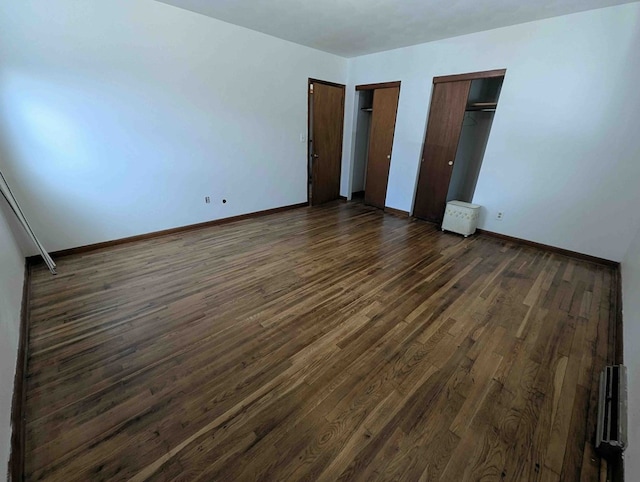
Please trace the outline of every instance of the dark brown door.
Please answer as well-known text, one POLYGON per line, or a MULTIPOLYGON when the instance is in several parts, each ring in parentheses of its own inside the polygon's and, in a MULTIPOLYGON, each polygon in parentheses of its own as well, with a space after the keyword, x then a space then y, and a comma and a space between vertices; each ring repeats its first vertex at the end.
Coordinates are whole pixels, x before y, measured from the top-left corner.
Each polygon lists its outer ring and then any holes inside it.
POLYGON ((441 222, 445 210, 446 200, 466 107, 471 81, 464 81, 437 83, 434 87, 429 116, 414 206, 414 216, 433 222, 441 222))
POLYGON ((373 100, 373 107, 369 145, 369 153, 367 165, 365 192, 365 203, 381 208, 385 207, 386 196, 392 149, 400 87, 374 89, 373 100))
POLYGON ((310 145, 312 179, 311 204, 316 205, 334 200, 339 198, 344 114, 344 86, 335 86, 313 81, 313 91, 310 95, 312 141, 310 145))

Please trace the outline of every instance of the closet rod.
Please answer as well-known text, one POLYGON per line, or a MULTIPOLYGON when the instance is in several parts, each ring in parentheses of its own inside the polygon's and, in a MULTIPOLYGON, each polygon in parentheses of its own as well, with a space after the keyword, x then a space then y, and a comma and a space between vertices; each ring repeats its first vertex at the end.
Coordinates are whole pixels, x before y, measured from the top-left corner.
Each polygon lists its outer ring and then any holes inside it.
POLYGON ((497 107, 497 102, 475 102, 467 105, 466 108, 467 111, 495 111, 497 107))

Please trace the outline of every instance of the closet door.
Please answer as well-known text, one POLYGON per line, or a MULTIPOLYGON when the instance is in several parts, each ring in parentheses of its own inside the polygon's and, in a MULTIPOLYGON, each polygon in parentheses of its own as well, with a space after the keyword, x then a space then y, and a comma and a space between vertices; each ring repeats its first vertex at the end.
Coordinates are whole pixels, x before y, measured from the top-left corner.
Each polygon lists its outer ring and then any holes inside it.
POLYGON ((316 205, 334 200, 339 198, 344 116, 344 97, 345 91, 344 86, 334 86, 315 81, 313 94, 311 96, 311 112, 312 118, 311 123, 313 131, 312 158, 312 183, 311 204, 316 205))
POLYGON ((413 215, 426 220, 438 223, 442 221, 446 205, 446 199, 463 122, 471 81, 463 81, 436 83, 434 87, 420 169, 414 206, 413 215))
POLYGON ((369 155, 367 164, 365 198, 365 203, 383 209, 385 204, 396 118, 400 87, 391 88, 383 88, 374 90, 373 99, 373 107, 369 145, 369 155))

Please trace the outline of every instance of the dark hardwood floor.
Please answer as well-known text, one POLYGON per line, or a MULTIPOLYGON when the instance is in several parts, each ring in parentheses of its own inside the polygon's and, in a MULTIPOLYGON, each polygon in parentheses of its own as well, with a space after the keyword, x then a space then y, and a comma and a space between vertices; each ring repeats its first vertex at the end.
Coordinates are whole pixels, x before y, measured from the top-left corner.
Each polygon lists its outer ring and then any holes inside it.
POLYGON ((393 216, 357 203, 338 203, 318 208, 306 208, 61 258, 57 277, 50 276, 43 266, 33 268, 27 394, 26 480, 74 481, 101 480, 292 480, 597 481, 601 467, 590 446, 595 427, 598 374, 610 354, 609 328, 615 301, 613 269, 484 236, 466 238, 440 232, 432 224, 393 216))

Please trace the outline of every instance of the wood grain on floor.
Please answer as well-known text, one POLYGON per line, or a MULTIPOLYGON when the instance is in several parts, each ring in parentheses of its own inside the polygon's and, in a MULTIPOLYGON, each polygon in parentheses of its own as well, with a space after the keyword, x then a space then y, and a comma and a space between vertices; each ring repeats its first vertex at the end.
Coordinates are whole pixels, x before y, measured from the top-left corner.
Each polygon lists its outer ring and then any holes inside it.
POLYGON ((392 216, 356 203, 337 203, 317 208, 306 208, 61 258, 57 277, 50 276, 42 266, 33 268, 28 372, 26 480, 106 480, 397 480, 598 481, 600 465, 590 446, 595 427, 598 373, 607 362, 609 325, 614 297, 613 269, 484 236, 465 238, 440 232, 433 224, 392 216))

